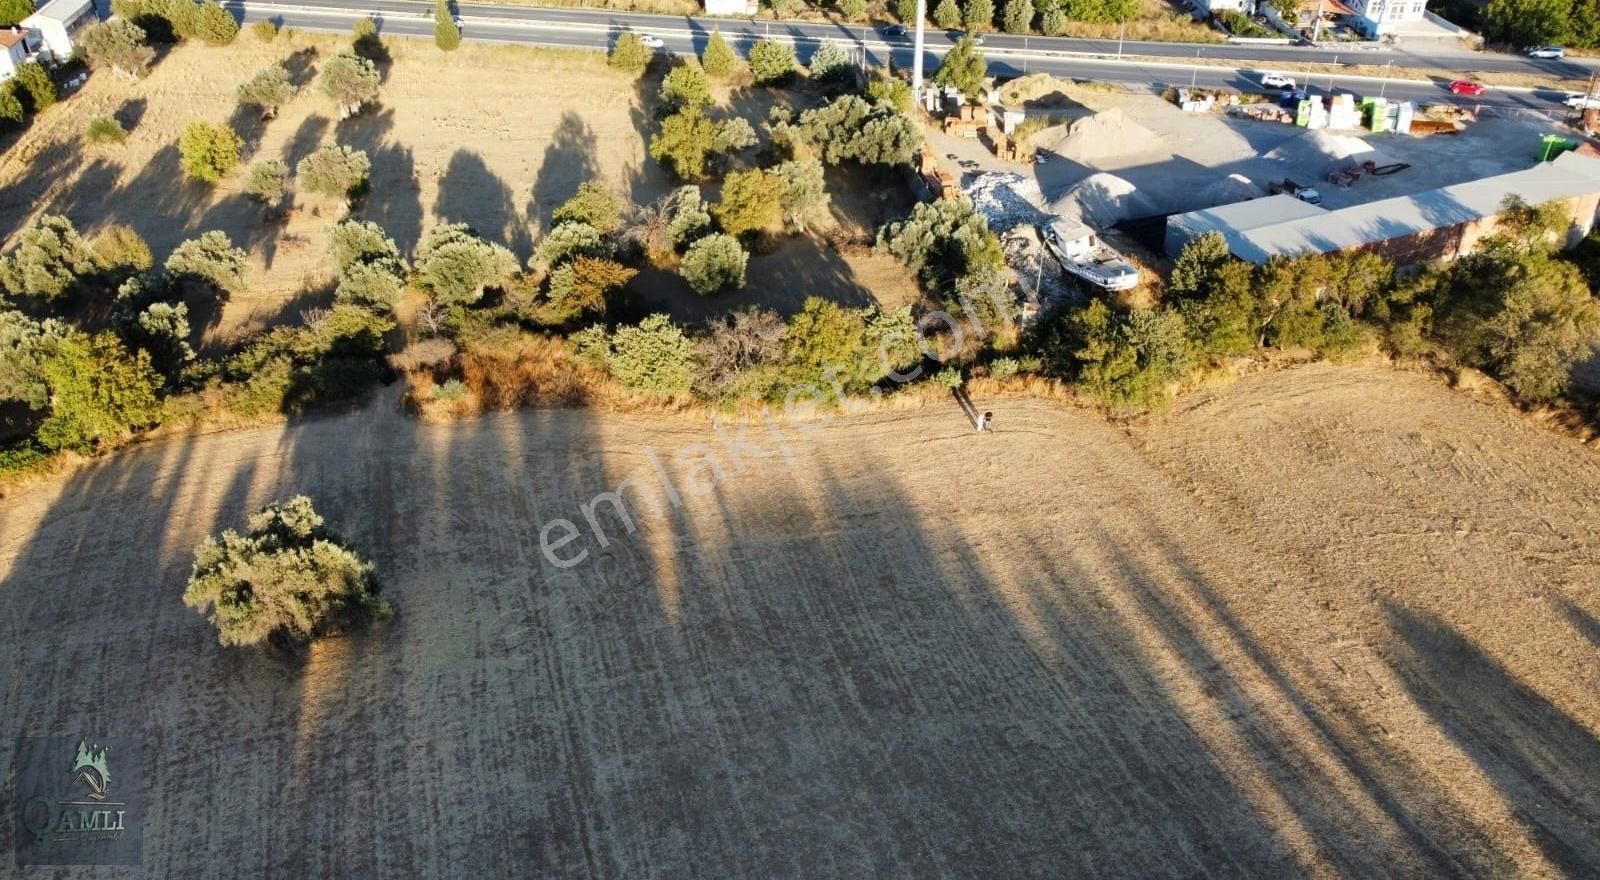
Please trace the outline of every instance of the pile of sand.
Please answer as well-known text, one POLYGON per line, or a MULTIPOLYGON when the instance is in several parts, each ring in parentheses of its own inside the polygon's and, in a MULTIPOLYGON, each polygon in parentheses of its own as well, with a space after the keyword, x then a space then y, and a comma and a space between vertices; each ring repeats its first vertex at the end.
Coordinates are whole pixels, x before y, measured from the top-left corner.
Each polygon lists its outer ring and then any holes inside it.
POLYGON ((1323 180, 1331 172, 1370 160, 1380 165, 1389 164, 1395 160, 1366 140, 1353 135, 1332 133, 1324 130, 1306 132, 1288 140, 1265 154, 1263 158, 1283 164, 1291 174, 1323 180))
POLYGON ((1068 217, 1077 217, 1089 225, 1102 228, 1111 226, 1121 221, 1149 216, 1161 213, 1159 206, 1127 180, 1108 173, 1092 174, 1069 189, 1050 206, 1053 213, 1068 217))
POLYGON ((1263 188, 1241 174, 1232 173, 1203 189, 1200 196, 1207 208, 1240 202, 1262 197, 1267 194, 1263 188))
POLYGON ((1050 151, 1074 161, 1091 162, 1161 149, 1161 141, 1155 133, 1130 118, 1121 109, 1113 108, 1076 122, 1067 134, 1049 146, 1050 151))

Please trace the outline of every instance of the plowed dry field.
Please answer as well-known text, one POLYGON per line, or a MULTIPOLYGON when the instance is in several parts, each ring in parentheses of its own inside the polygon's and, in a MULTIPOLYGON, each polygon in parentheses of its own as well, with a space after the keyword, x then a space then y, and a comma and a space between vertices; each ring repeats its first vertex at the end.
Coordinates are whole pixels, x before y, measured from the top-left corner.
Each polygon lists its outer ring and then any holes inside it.
POLYGON ((1600 457, 1419 375, 1311 366, 1247 380, 1127 431, 1054 403, 994 401, 999 432, 975 437, 957 408, 845 417, 813 430, 750 431, 732 448, 708 424, 568 411, 518 412, 442 427, 410 422, 381 401, 349 415, 153 444, 0 502, 0 765, 9 766, 15 735, 142 735, 149 768, 144 877, 308 877, 1329 876, 1594 876, 1600 857, 1600 457), (302 661, 217 646, 207 623, 179 602, 194 543, 271 499, 303 491, 378 564, 398 613, 374 631, 319 643, 302 661), (612 511, 587 524, 580 506, 629 478, 637 534, 612 511), (541 527, 562 517, 579 529, 560 569, 539 552, 541 527))

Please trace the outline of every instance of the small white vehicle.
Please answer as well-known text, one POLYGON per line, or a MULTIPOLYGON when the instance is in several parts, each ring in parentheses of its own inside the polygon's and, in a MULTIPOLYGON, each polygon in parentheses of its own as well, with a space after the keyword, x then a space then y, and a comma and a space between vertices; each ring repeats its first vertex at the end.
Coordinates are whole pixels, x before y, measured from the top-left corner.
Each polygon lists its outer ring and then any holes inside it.
POLYGON ((1288 75, 1280 73, 1263 73, 1260 80, 1263 87, 1271 89, 1284 90, 1291 90, 1296 88, 1296 80, 1288 75))
POLYGON ((1564 58, 1565 52, 1564 48, 1560 46, 1544 46, 1528 50, 1526 54, 1528 57, 1540 59, 1560 59, 1564 58))
POLYGON ((1563 102, 1568 108, 1583 110, 1600 108, 1600 94, 1587 94, 1576 92, 1568 92, 1563 102))
POLYGON ((664 41, 660 38, 650 34, 639 34, 641 45, 654 49, 659 49, 664 47, 664 41))

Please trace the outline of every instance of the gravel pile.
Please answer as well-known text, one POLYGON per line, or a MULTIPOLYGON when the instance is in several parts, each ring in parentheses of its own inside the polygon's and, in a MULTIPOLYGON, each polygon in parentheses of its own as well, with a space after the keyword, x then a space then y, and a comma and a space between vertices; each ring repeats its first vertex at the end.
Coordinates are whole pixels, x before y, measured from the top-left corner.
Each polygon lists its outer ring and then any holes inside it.
POLYGON ((1105 228, 1125 220, 1151 216, 1162 212, 1156 204, 1127 180, 1109 173, 1096 173, 1087 177, 1069 189, 1050 206, 1053 213, 1066 217, 1076 217, 1092 227, 1105 228))
POLYGON ((1004 232, 1020 225, 1029 225, 1040 222, 1046 214, 1043 208, 1045 201, 1036 181, 1015 173, 1003 172, 992 172, 979 175, 964 186, 964 191, 979 212, 985 216, 991 229, 997 232, 1004 232))
POLYGON ((1281 163, 1291 175, 1318 180, 1325 179, 1329 173, 1370 160, 1380 165, 1389 164, 1395 160, 1363 138, 1345 134, 1337 134, 1323 130, 1306 132, 1283 143, 1265 154, 1263 158, 1281 163))
POLYGON ((1072 125, 1069 132, 1048 147, 1051 152, 1072 160, 1087 163, 1149 152, 1163 149, 1162 139, 1149 129, 1130 118, 1121 109, 1113 108, 1079 121, 1072 125))

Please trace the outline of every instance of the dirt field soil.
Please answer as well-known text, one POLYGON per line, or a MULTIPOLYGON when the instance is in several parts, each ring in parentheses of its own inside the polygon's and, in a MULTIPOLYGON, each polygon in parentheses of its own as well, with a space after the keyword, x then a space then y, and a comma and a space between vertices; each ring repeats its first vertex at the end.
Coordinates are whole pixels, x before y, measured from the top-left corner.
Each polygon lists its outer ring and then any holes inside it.
POLYGON ((6 500, 0 519, 0 766, 19 735, 143 735, 150 765, 144 877, 297 876, 899 877, 1576 876, 1600 872, 1600 512, 1600 460, 1591 452, 1412 374, 1318 366, 1248 379, 1128 432, 1052 403, 997 402, 997 434, 976 437, 956 408, 853 417, 804 433, 747 431, 738 462, 707 425, 570 411, 512 413, 450 426, 420 426, 379 403, 354 414, 152 445, 6 500), (216 645, 210 626, 178 601, 196 542, 266 501, 302 491, 378 562, 398 615, 376 631, 317 644, 302 665, 216 645), (601 512, 599 541, 579 506, 631 476, 639 533, 601 512), (539 553, 540 527, 569 518, 580 532, 560 569, 539 553), (654 462, 663 462, 681 507, 664 497, 654 462))

